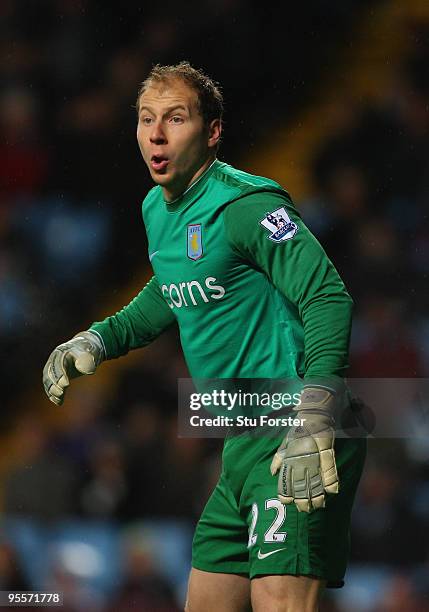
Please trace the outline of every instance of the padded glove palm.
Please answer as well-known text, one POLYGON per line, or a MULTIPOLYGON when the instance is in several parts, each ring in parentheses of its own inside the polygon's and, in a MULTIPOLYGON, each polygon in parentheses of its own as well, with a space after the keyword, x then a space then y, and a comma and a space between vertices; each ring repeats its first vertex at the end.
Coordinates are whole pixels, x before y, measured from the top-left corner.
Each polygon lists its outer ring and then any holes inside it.
POLYGON ((307 387, 302 390, 300 404, 293 409, 297 411, 297 418, 303 419, 303 425, 291 428, 274 456, 271 466, 272 476, 279 472, 278 487, 278 498, 285 504, 295 503, 299 511, 310 512, 314 509, 325 507, 325 493, 333 494, 338 493, 339 485, 335 459, 334 445, 335 435, 333 413, 335 399, 330 390, 320 387, 307 387))

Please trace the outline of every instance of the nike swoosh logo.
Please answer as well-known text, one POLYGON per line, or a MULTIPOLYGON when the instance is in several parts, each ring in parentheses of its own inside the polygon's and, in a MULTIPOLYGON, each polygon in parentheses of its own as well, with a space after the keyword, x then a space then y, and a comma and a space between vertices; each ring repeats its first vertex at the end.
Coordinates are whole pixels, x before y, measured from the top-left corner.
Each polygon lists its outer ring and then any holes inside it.
POLYGON ((283 550, 286 550, 283 548, 281 549, 276 549, 276 550, 265 553, 261 553, 261 552, 259 549, 257 554, 258 558, 258 559, 262 560, 269 556, 274 554, 283 550))
POLYGON ((149 261, 151 262, 154 257, 159 253, 159 250, 158 250, 154 252, 149 255, 149 261))

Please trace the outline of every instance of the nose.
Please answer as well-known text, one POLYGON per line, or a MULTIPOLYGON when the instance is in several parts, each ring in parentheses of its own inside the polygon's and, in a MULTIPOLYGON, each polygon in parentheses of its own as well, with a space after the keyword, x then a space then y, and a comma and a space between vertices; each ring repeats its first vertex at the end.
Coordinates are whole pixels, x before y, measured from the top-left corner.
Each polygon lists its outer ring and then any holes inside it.
POLYGON ((156 144, 165 144, 167 140, 164 131, 163 131, 161 122, 157 121, 153 123, 153 125, 152 130, 150 134, 150 139, 151 143, 156 144))

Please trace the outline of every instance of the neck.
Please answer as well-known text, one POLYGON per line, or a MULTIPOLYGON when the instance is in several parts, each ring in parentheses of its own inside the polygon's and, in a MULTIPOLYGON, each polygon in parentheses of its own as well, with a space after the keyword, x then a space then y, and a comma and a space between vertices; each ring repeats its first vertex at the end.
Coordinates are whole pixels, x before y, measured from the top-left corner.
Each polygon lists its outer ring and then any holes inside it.
POLYGON ((177 189, 165 187, 162 188, 165 201, 171 203, 175 200, 179 199, 185 192, 191 188, 211 165, 217 157, 214 154, 205 161, 193 175, 191 179, 183 186, 175 188, 177 189))

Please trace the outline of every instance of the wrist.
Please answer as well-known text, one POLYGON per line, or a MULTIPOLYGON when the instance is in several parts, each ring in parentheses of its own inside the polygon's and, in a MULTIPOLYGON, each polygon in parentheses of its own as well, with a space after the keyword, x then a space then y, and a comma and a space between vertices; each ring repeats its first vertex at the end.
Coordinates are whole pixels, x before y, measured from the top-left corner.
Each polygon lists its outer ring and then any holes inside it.
POLYGON ((311 375, 303 377, 303 389, 308 388, 321 388, 325 389, 329 391, 333 394, 338 396, 344 393, 347 387, 346 380, 342 377, 336 375, 320 376, 311 375))
POLYGON ((300 402, 293 408, 298 414, 303 413, 305 419, 305 415, 313 414, 316 415, 326 415, 333 419, 336 402, 336 393, 322 386, 304 386, 300 396, 300 402))
POLYGON ((90 347, 89 351, 92 355, 94 359, 96 368, 103 361, 105 360, 105 350, 103 341, 100 335, 92 330, 88 330, 77 333, 73 338, 73 340, 82 339, 89 343, 90 347))

